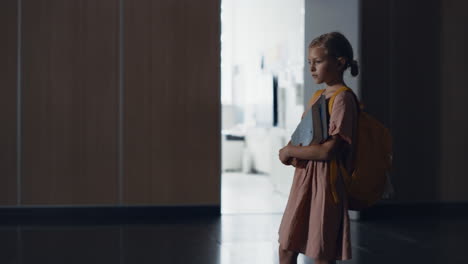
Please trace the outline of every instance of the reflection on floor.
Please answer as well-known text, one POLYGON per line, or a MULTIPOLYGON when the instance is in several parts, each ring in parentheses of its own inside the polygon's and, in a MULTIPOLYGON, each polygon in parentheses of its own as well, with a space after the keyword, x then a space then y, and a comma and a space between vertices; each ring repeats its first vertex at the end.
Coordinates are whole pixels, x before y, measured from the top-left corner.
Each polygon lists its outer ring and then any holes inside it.
POLYGON ((248 174, 233 172, 225 172, 222 174, 221 189, 222 196, 221 201, 222 214, 230 214, 275 213, 283 213, 287 202, 288 197, 284 194, 276 191, 268 175, 266 174, 248 174))
MULTIPOLYGON (((165 219, 143 224, 91 225, 70 224, 0 226, 0 263, 34 263, 63 264, 88 263, 105 264, 109 263, 130 264, 186 264, 278 264, 278 255, 277 229, 281 219, 281 214, 243 214, 203 218, 165 219)), ((467 263, 468 226, 466 219, 454 219, 390 220, 369 222, 351 222, 353 259, 337 263, 362 264, 414 264, 467 263)), ((298 260, 298 264, 309 264, 313 261, 300 253, 298 260)))
MULTIPOLYGON (((172 218, 153 220, 140 219, 140 223, 104 223, 99 225, 58 223, 32 224, 10 224, 0 225, 0 263, 13 263, 26 264, 33 263, 64 264, 92 263, 101 264, 150 264, 278 264, 278 230, 287 197, 276 192, 267 177, 263 175, 227 173, 223 177, 223 212, 222 216, 172 218)), ((352 259, 348 261, 340 261, 336 263, 363 264, 414 264, 467 263, 468 255, 465 248, 468 243, 468 219, 431 218, 411 219, 400 217, 392 219, 356 222, 351 222, 352 259)), ((312 264, 313 260, 299 253, 298 264, 312 264)))

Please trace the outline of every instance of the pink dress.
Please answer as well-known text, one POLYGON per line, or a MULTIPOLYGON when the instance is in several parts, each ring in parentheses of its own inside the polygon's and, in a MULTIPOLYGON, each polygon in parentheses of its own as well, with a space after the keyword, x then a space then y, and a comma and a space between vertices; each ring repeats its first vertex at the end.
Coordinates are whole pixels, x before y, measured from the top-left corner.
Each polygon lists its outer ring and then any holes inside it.
MULTIPOLYGON (((280 247, 292 251, 301 253, 309 257, 330 260, 346 260, 351 259, 350 224, 348 212, 348 206, 342 177, 339 173, 335 186, 330 185, 329 170, 329 161, 302 160, 302 166, 296 166, 288 200, 278 232, 280 247), (339 200, 338 204, 333 200, 332 188, 336 188, 339 200)), ((340 162, 345 165, 350 173, 352 169, 352 150, 355 136, 357 115, 357 106, 352 93, 347 91, 337 95, 333 105, 329 126, 329 135, 338 135, 347 142, 343 144, 341 149, 337 152, 340 162)))

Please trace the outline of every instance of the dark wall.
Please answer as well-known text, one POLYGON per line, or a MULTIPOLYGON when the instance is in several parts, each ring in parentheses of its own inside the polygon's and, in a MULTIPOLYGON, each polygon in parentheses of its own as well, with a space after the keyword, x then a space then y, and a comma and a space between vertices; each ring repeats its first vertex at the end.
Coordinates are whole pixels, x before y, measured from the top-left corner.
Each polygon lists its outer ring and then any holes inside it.
POLYGON ((393 1, 390 6, 390 13, 391 21, 390 36, 391 50, 390 54, 391 88, 391 120, 394 139, 394 157, 395 169, 393 174, 399 200, 408 201, 428 201, 439 200, 440 132, 440 66, 439 62, 440 46, 440 1, 436 0, 426 1, 393 1))
POLYGON ((364 104, 367 111, 384 123, 387 127, 391 128, 391 109, 392 95, 391 84, 392 80, 391 75, 391 64, 392 54, 391 46, 390 0, 383 0, 381 1, 361 1, 360 14, 360 47, 362 54, 360 62, 361 90, 361 100, 364 104))
POLYGON ((17 61, 18 25, 17 20, 18 6, 16 0, 0 1, 0 37, 1 35, 0 47, 0 121, 2 125, 0 132, 0 171, 1 175, 0 180, 0 204, 12 205, 17 203, 17 157, 16 153, 17 145, 17 102, 17 61))
POLYGON ((362 43, 363 60, 362 65, 362 99, 368 111, 387 125, 391 130, 394 142, 394 169, 392 173, 392 177, 396 190, 396 199, 400 201, 433 201, 439 199, 439 168, 440 152, 439 148, 440 136, 440 70, 439 59, 440 47, 439 43, 440 35, 440 12, 439 1, 435 0, 425 1, 371 1, 364 0, 361 7, 362 43))
POLYGON ((468 23, 468 1, 454 0, 445 0, 441 2, 441 52, 440 56, 441 78, 440 82, 441 114, 441 125, 440 129, 441 137, 441 149, 440 199, 447 201, 468 201, 468 174, 466 165, 468 160, 468 87, 466 78, 468 71, 468 31, 467 27, 468 23))
MULTIPOLYGON (((468 201, 468 194, 466 188, 468 184, 464 165, 468 159, 468 141, 465 136, 468 132, 468 93, 463 79, 468 71, 466 46, 468 33, 466 29, 467 20, 464 15, 468 10, 466 2, 456 0, 446 1, 436 0, 398 1, 394 0, 328 1, 305 0, 305 36, 306 48, 312 38, 320 34, 334 30, 342 31, 351 41, 360 65, 360 76, 351 84, 358 93, 368 112, 383 122, 392 131, 394 152, 394 166, 392 177, 396 192, 395 201, 404 203, 425 202, 468 201)), ((307 67, 305 73, 305 101, 317 87, 312 83, 307 67)))
POLYGON ((402 202, 467 201, 468 197, 466 190, 468 182, 463 164, 468 158, 466 149, 467 117, 466 101, 468 97, 462 77, 468 71, 465 48, 467 43, 466 19, 462 16, 468 9, 464 1, 441 1, 437 0, 423 1, 380 1, 362 0, 361 4, 362 80, 362 97, 368 111, 380 119, 391 129, 394 141, 394 169, 392 175, 396 190, 396 200, 402 202))
MULTIPOLYGON (((121 7, 116 0, 74 2, 70 0, 23 1, 18 11, 18 1, 7 0, 0 3, 0 58, 1 108, 0 114, 3 126, 0 133, 1 153, 0 203, 4 205, 41 204, 219 204, 220 177, 219 32, 219 0, 200 5, 185 0, 149 2, 134 0, 121 7), (18 21, 22 29, 19 37, 18 21)), ((402 202, 429 201, 468 201, 468 179, 465 167, 468 147, 468 94, 464 78, 468 71, 466 19, 467 2, 454 0, 404 1, 324 1, 306 0, 306 46, 317 34, 333 30, 341 30, 350 38, 361 66, 361 79, 354 79, 367 109, 392 129, 395 154, 393 177, 397 193, 396 200, 402 202)), ((306 68, 306 101, 311 94, 310 77, 306 68)))
POLYGON ((119 70, 118 66, 119 58, 119 4, 113 0, 88 1, 56 0, 39 1, 31 0, 22 0, 21 5, 21 43, 20 47, 21 69, 20 102, 21 106, 20 159, 21 171, 18 175, 20 182, 21 204, 31 205, 40 204, 112 204, 118 202, 118 150, 118 122, 119 70))
POLYGON ((180 0, 145 1, 141 0, 86 0, 82 1, 68 0, 8 0, 0 2, 0 114, 2 125, 0 136, 0 206, 47 205, 200 205, 220 205, 220 199, 220 30, 220 0, 211 0, 202 5, 194 1, 180 0))

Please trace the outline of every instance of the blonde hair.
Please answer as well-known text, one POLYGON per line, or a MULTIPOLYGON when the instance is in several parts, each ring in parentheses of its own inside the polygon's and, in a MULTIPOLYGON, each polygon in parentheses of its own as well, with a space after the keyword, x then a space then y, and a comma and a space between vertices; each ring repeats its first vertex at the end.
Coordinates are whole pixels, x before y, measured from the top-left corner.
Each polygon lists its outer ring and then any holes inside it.
POLYGON ((352 77, 353 76, 357 76, 359 72, 358 62, 353 58, 353 50, 351 45, 347 38, 342 34, 338 32, 332 32, 323 34, 313 39, 309 45, 309 49, 315 47, 322 47, 326 49, 328 55, 336 58, 340 57, 344 57, 346 61, 344 70, 350 67, 352 77))

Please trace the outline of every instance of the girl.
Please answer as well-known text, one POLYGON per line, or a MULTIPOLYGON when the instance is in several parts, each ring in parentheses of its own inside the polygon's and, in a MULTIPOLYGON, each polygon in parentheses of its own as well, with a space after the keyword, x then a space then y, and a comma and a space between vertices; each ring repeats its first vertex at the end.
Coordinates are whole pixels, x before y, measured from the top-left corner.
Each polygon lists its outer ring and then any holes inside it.
MULTIPOLYGON (((354 93, 345 91, 338 94, 335 98, 329 118, 329 138, 321 144, 312 144, 308 146, 293 146, 290 141, 288 145, 279 150, 279 158, 283 164, 295 166, 295 173, 288 200, 279 229, 279 254, 280 264, 297 263, 297 255, 301 253, 313 259, 315 264, 331 264, 338 260, 346 260, 351 258, 350 227, 348 212, 348 205, 342 176, 338 173, 335 185, 329 182, 330 160, 336 158, 351 174, 352 170, 353 147, 356 135, 358 108, 354 93)), ((343 80, 343 72, 349 67, 353 76, 358 74, 358 64, 353 58, 353 51, 349 42, 341 33, 332 32, 319 36, 309 44, 308 62, 310 66, 310 73, 317 84, 324 83, 326 86, 323 94, 328 104, 330 97, 340 88, 347 87, 343 80)), ((310 103, 306 111, 310 109, 310 103)))

